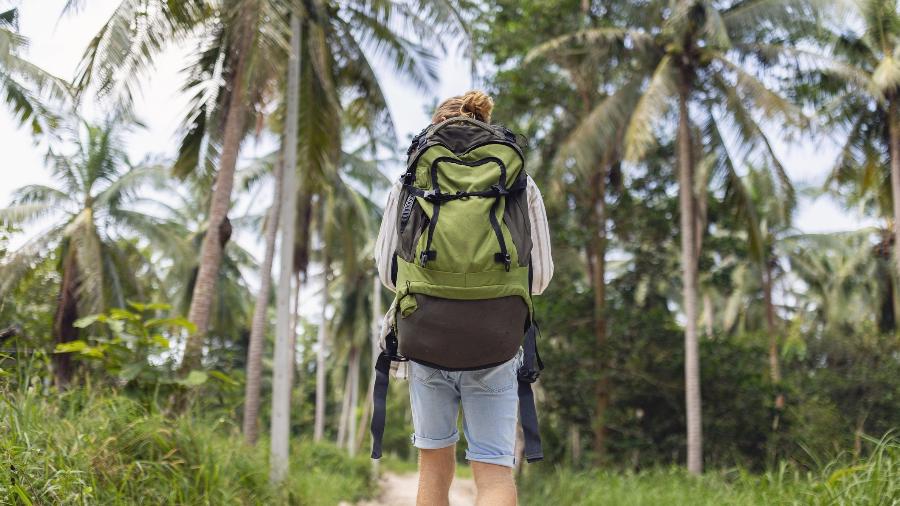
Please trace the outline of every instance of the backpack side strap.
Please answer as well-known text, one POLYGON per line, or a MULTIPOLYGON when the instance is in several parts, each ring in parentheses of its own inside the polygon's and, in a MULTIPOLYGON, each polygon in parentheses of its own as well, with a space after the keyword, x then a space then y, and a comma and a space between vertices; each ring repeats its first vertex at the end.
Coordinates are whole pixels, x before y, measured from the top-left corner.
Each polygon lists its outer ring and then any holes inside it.
POLYGON ((373 392, 373 412, 370 429, 373 439, 371 458, 378 459, 382 456, 382 442, 385 428, 386 416, 386 399, 388 390, 391 365, 391 361, 406 361, 398 355, 398 341, 392 330, 385 338, 385 349, 379 354, 375 366, 375 380, 373 392))
POLYGON ((517 372, 518 381, 519 413, 520 420, 523 430, 525 448, 524 455, 527 461, 531 463, 543 460, 543 453, 533 392, 532 385, 538 378, 543 368, 543 364, 537 351, 536 340, 537 325, 532 322, 526 334, 523 344, 523 364, 517 372))

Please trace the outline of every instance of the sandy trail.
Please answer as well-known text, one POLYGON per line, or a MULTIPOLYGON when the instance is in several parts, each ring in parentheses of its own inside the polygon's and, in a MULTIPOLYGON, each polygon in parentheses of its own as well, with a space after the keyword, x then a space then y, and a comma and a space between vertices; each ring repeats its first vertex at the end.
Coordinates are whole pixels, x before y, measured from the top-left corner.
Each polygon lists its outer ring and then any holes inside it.
MULTIPOLYGON (((358 503, 356 506, 415 506, 418 477, 418 473, 404 474, 398 474, 387 472, 382 475, 379 481, 379 496, 375 499, 358 503)), ((475 490, 474 483, 471 478, 461 478, 457 476, 453 481, 450 492, 450 506, 470 506, 474 504, 475 496, 475 490)), ((350 506, 345 503, 341 506, 350 506)))

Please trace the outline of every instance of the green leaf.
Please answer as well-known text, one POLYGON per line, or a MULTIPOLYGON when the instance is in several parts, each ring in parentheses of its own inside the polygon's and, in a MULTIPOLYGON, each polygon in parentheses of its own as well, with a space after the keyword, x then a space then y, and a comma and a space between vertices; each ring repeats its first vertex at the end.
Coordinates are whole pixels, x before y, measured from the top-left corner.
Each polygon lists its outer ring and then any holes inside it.
POLYGON ((151 342, 163 348, 170 348, 170 340, 159 334, 155 334, 150 337, 151 342))
POLYGON ((80 352, 88 346, 86 342, 82 340, 76 340, 71 342, 61 343, 57 344, 54 350, 55 353, 65 353, 80 352))
POLYGON ((197 370, 193 370, 184 378, 177 381, 178 384, 189 387, 192 387, 201 385, 207 381, 208 377, 206 372, 197 370))
POLYGON ((130 381, 134 379, 143 369, 143 364, 139 363, 135 363, 133 364, 129 364, 122 368, 118 375, 122 380, 130 381))
POLYGON ((27 506, 33 506, 33 502, 30 499, 25 491, 18 484, 13 484, 12 489, 16 494, 19 499, 23 503, 27 506))
POLYGON ((164 303, 141 303, 130 301, 127 304, 137 311, 141 312, 148 311, 167 311, 171 310, 171 305, 164 303))
POLYGON ((72 325, 77 328, 85 328, 90 325, 96 322, 105 322, 107 319, 106 315, 102 314, 93 315, 84 317, 77 320, 72 325))
POLYGON ((214 370, 213 371, 209 371, 209 375, 215 378, 228 385, 234 386, 238 386, 239 382, 235 380, 226 374, 220 371, 214 370))
POLYGON ((106 323, 114 333, 120 334, 124 332, 125 328, 125 322, 121 320, 110 320, 106 323))
POLYGON ((144 324, 145 328, 151 328, 161 326, 168 326, 184 328, 190 333, 196 333, 196 326, 184 317, 171 317, 169 318, 160 318, 148 319, 144 324))
POLYGON ((115 320, 139 321, 141 316, 137 314, 122 308, 114 308, 109 311, 109 316, 115 320))
POLYGON ((88 346, 80 351, 80 355, 92 358, 103 358, 106 349, 106 345, 99 346, 88 346))

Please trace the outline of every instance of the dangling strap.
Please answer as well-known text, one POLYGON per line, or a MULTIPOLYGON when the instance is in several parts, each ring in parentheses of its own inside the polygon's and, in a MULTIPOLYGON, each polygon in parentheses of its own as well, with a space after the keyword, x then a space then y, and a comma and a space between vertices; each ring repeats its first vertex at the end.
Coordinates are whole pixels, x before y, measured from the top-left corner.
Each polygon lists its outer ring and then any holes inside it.
POLYGON ((523 344, 523 364, 518 372, 518 388, 520 419, 523 430, 525 446, 524 451, 525 458, 529 463, 543 460, 543 454, 536 410, 532 388, 532 384, 537 380, 543 368, 543 364, 537 351, 536 342, 536 325, 532 322, 525 336, 523 344))
POLYGON ((392 331, 385 339, 386 349, 379 354, 375 366, 375 381, 373 391, 373 413, 370 428, 373 440, 371 458, 378 459, 382 456, 382 441, 385 429, 386 413, 386 399, 388 390, 391 362, 395 360, 400 361, 406 360, 397 355, 398 342, 392 331))
POLYGON ((374 405, 373 414, 371 422, 371 431, 373 442, 371 457, 378 460, 382 454, 382 441, 385 427, 386 411, 386 399, 389 382, 389 378, 391 363, 390 358, 382 351, 377 360, 375 367, 375 372, 376 376, 373 393, 373 401, 374 405))

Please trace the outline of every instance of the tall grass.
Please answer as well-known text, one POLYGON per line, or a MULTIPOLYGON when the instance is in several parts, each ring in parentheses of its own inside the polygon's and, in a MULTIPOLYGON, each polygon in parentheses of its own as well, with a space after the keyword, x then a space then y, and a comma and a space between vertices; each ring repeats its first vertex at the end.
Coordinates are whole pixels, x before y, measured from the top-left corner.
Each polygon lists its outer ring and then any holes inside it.
POLYGON ((547 474, 532 472, 521 481, 523 505, 614 505, 618 506, 669 505, 711 506, 728 505, 811 505, 900 506, 900 439, 889 435, 879 440, 869 439, 872 449, 867 458, 854 461, 846 458, 836 459, 817 472, 802 471, 787 464, 761 475, 738 471, 711 471, 701 477, 689 476, 682 468, 660 469, 631 473, 608 471, 591 471, 579 472, 558 468, 547 474))
POLYGON ((268 483, 268 443, 262 440, 255 449, 245 446, 231 417, 203 415, 192 413, 171 417, 147 409, 138 402, 116 392, 95 393, 81 390, 48 398, 30 394, 8 394, 0 404, 0 503, 5 504, 284 504, 333 505, 340 501, 363 498, 371 493, 368 462, 366 458, 350 459, 333 447, 304 441, 294 441, 291 473, 283 487, 275 488, 268 483))

